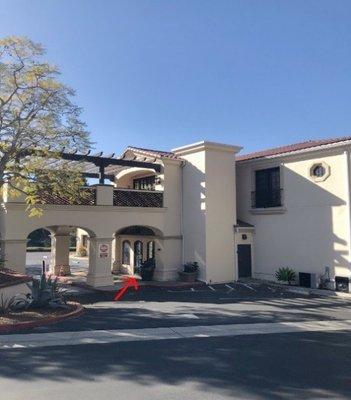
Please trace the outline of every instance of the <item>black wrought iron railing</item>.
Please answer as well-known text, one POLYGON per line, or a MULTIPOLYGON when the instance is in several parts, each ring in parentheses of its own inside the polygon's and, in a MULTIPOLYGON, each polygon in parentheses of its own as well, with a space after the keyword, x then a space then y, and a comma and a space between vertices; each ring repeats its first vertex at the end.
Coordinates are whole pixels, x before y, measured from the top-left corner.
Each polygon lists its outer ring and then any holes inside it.
POLYGON ((47 193, 43 193, 41 196, 41 204, 62 205, 88 205, 92 206, 96 205, 96 188, 82 188, 79 193, 79 195, 71 198, 67 196, 62 196, 57 194, 47 193))
POLYGON ((273 190, 257 191, 252 191, 251 194, 251 207, 254 208, 266 208, 281 207, 283 204, 283 189, 277 189, 273 190))
POLYGON ((113 192, 113 206, 132 207, 163 207, 163 192, 151 191, 140 190, 120 189, 115 189, 113 192))

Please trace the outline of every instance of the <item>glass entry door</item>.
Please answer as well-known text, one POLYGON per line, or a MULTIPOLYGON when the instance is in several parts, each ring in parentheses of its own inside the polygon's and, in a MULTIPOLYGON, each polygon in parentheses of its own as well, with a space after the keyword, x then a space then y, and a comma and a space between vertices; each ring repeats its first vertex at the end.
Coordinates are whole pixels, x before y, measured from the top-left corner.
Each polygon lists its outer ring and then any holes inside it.
POLYGON ((139 270, 141 266, 143 259, 143 243, 139 240, 134 243, 134 270, 135 272, 139 270))

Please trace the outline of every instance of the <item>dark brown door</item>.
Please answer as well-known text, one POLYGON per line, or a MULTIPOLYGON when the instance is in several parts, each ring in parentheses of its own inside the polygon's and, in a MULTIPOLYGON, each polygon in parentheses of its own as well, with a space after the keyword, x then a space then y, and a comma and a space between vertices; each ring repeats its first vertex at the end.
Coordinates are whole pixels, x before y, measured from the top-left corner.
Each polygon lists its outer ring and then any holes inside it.
POLYGON ((252 271, 251 250, 251 245, 249 244, 240 244, 237 246, 238 260, 238 272, 239 278, 244 278, 251 277, 252 275, 252 271))

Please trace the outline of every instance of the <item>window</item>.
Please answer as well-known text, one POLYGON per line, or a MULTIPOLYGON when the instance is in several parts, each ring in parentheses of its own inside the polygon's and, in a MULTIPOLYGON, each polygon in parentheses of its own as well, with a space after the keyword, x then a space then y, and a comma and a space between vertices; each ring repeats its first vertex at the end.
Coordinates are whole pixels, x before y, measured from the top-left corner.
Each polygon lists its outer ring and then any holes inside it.
POLYGON ((141 266, 143 259, 143 244, 142 242, 138 240, 139 241, 135 241, 134 246, 134 267, 135 269, 139 269, 141 266))
POLYGON ((321 165, 316 165, 313 169, 312 171, 312 175, 316 177, 321 177, 325 175, 325 168, 321 165))
POLYGON ((147 259, 153 259, 154 257, 154 241, 149 241, 147 244, 147 259))
POLYGON ((273 167, 275 168, 264 169, 255 171, 255 191, 253 192, 252 207, 255 208, 259 208, 280 207, 282 204, 281 199, 280 176, 280 167, 273 167))
POLYGON ((330 175, 330 166, 326 163, 324 161, 313 164, 310 169, 310 175, 312 179, 316 182, 321 182, 327 179, 330 175))
POLYGON ((155 190, 155 176, 149 176, 147 177, 137 178, 133 180, 133 188, 137 190, 155 190))
POLYGON ((129 265, 130 265, 130 252, 131 248, 130 243, 129 241, 124 241, 122 247, 122 264, 129 265))

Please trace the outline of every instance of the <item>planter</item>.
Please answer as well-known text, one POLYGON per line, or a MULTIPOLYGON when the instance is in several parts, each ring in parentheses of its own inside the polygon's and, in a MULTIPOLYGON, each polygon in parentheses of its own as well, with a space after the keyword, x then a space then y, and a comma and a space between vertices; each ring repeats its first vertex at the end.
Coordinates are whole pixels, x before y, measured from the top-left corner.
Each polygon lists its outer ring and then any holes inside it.
POLYGON ((195 282, 198 274, 197 271, 193 272, 187 272, 181 271, 179 272, 178 272, 180 280, 183 282, 195 282))

